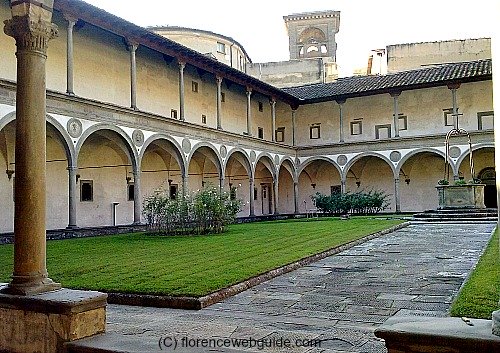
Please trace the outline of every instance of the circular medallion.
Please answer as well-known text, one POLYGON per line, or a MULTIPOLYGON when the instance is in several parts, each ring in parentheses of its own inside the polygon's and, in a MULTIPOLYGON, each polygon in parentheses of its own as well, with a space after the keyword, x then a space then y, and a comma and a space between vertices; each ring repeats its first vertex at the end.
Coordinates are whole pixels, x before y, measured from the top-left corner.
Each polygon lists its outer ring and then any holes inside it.
POLYGON ((182 142, 182 147, 183 151, 187 154, 190 153, 191 149, 191 143, 189 139, 185 138, 182 142))
POLYGON ((449 149, 449 154, 451 158, 458 158, 460 156, 461 152, 460 148, 456 146, 454 146, 449 149))
POLYGON ((301 158, 296 157, 295 159, 295 163, 297 167, 299 166, 301 162, 300 159, 301 158))
POLYGON ((254 163, 256 159, 256 155, 255 151, 252 150, 250 153, 250 160, 253 164, 254 163))
POLYGON ((142 131, 138 130, 134 130, 132 134, 132 138, 136 146, 140 147, 141 146, 144 144, 144 135, 142 131))
POLYGON ((276 166, 278 166, 280 162, 280 157, 277 155, 275 155, 275 157, 274 161, 276 166))
POLYGON ((67 122, 67 130, 70 136, 74 138, 77 138, 81 136, 82 132, 82 124, 80 120, 73 118, 67 122))
POLYGON ((223 144, 220 148, 220 153, 222 158, 226 158, 227 154, 227 149, 223 144))
POLYGON ((337 157, 337 162, 340 166, 344 166, 347 162, 347 157, 345 155, 341 155, 337 157))
POLYGON ((392 152, 391 152, 390 156, 390 160, 393 162, 398 162, 401 158, 401 153, 398 151, 394 151, 392 152))

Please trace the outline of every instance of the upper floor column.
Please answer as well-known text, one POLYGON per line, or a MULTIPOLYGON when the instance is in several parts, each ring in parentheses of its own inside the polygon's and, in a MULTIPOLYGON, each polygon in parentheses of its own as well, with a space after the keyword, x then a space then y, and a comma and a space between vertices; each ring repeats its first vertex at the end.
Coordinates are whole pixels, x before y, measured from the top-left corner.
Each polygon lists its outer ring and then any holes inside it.
POLYGON ((252 120, 251 102, 252 88, 248 87, 247 87, 246 91, 247 99, 247 132, 248 136, 252 136, 251 124, 252 120))
POLYGON ((346 99, 342 99, 344 100, 336 100, 336 101, 339 106, 339 142, 342 143, 344 142, 344 109, 343 107, 346 101, 346 99))
POLYGON ((292 120, 292 146, 296 146, 296 119, 297 111, 298 107, 292 106, 291 118, 292 120))
POLYGON ((272 127, 272 134, 271 132, 272 137, 272 141, 275 142, 276 138, 275 136, 276 134, 276 98, 272 97, 270 101, 271 109, 272 127))
POLYGON ((222 82, 223 78, 219 76, 216 76, 217 90, 217 101, 216 112, 217 128, 218 130, 222 130, 221 113, 222 92, 221 90, 222 82))
POLYGON ((401 93, 400 91, 395 91, 390 93, 391 97, 393 97, 393 110, 394 108, 393 115, 394 133, 394 137, 400 137, 399 134, 399 103, 398 99, 401 93))
POLYGON ((181 121, 185 121, 185 89, 184 76, 185 62, 181 61, 178 61, 179 73, 179 117, 181 121))
POLYGON ((74 50, 73 31, 76 24, 78 20, 77 18, 67 14, 63 14, 68 23, 67 30, 67 94, 74 95, 74 53, 73 55, 74 50))
POLYGON ((127 48, 130 54, 130 68, 131 90, 131 109, 137 109, 137 75, 136 56, 136 52, 139 44, 130 39, 126 39, 127 48))
POLYGON ((455 83, 453 84, 449 84, 448 87, 451 91, 452 95, 452 112, 454 129, 459 129, 459 116, 463 114, 458 113, 457 95, 457 91, 460 87, 460 83, 455 83))

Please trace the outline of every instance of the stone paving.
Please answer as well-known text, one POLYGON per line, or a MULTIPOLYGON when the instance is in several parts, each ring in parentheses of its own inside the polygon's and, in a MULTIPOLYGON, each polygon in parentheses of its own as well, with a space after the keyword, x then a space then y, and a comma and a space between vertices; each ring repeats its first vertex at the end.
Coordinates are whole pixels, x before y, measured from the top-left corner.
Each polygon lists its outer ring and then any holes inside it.
POLYGON ((172 350, 177 341, 178 348, 186 345, 186 338, 190 339, 190 347, 198 345, 200 352, 204 352, 203 341, 195 339, 238 338, 243 340, 231 343, 231 349, 249 352, 295 352, 299 353, 368 352, 386 352, 384 344, 373 335, 374 329, 391 316, 406 316, 411 315, 437 317, 447 316, 450 303, 487 244, 495 224, 413 224, 406 228, 354 247, 348 250, 262 284, 203 310, 193 311, 108 305, 108 332, 130 335, 158 342, 158 352, 172 350), (272 345, 261 350, 256 344, 272 345), (235 347, 237 343, 248 346, 235 347))

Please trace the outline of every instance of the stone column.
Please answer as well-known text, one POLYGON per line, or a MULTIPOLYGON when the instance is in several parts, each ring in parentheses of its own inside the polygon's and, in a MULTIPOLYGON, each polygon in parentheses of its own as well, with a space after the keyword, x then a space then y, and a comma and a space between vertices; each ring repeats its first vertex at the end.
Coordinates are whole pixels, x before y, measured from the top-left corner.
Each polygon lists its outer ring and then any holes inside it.
POLYGON ((134 220, 133 225, 137 225, 141 224, 142 204, 141 185, 141 171, 139 170, 135 170, 134 173, 134 220))
POLYGON ((178 62, 179 70, 179 118, 181 121, 185 121, 185 90, 184 75, 185 63, 181 61, 178 62))
POLYGON ((138 48, 138 44, 134 42, 127 39, 127 44, 130 55, 130 61, 131 95, 131 108, 137 109, 137 78, 136 55, 136 51, 138 48))
POLYGON ((346 179, 341 179, 341 193, 344 194, 346 193, 346 179))
POLYGON ((296 144, 296 117, 297 109, 292 108, 292 146, 295 146, 296 144))
POLYGON ((398 99, 401 92, 393 92, 390 94, 392 98, 393 96, 394 111, 393 109, 394 116, 393 120, 394 128, 394 137, 399 137, 399 108, 398 99))
POLYGON ((217 109, 216 113, 217 123, 217 128, 218 130, 222 130, 221 117, 221 102, 222 98, 221 91, 222 77, 217 76, 216 78, 217 88, 217 109))
POLYGON ((57 36, 57 27, 51 23, 52 17, 52 4, 48 5, 44 0, 41 5, 35 5, 28 2, 11 2, 13 19, 5 21, 4 33, 16 39, 17 72, 15 169, 16 181, 15 185, 14 244, 14 271, 11 282, 3 291, 13 294, 28 295, 57 289, 61 286, 49 279, 46 267, 46 228, 45 224, 46 212, 46 69, 47 49, 49 40, 57 36))
POLYGON ((299 213, 299 192, 298 181, 294 181, 294 213, 297 214, 299 213))
POLYGON ((221 196, 224 190, 225 182, 225 176, 220 176, 219 179, 219 185, 221 196))
POLYGON ((456 84, 452 84, 448 85, 448 87, 451 91, 452 95, 452 113, 453 119, 454 129, 458 129, 459 127, 458 115, 457 94, 457 90, 460 86, 459 82, 456 84))
POLYGON ((272 141, 275 142, 276 126, 276 99, 274 98, 273 97, 270 101, 271 109, 272 127, 272 141))
POLYGON ((182 178, 182 195, 185 196, 187 195, 188 189, 188 173, 187 171, 183 173, 182 178))
POLYGON ((68 229, 73 229, 77 228, 77 198, 78 200, 77 191, 77 181, 76 176, 78 168, 72 165, 68 167, 69 191, 69 196, 68 200, 69 208, 68 213, 69 211, 69 220, 68 229))
POLYGON ((249 178, 250 204, 250 212, 249 216, 251 217, 255 216, 254 197, 254 178, 252 177, 249 178))
POLYGON ((247 96, 247 132, 248 136, 252 136, 251 122, 252 122, 251 102, 251 99, 252 89, 248 87, 246 92, 247 96))
POLYGON ((346 101, 347 100, 338 100, 337 102, 339 105, 339 142, 342 143, 344 142, 344 121, 343 110, 343 106, 346 101))
POLYGON ((401 212, 401 208, 400 191, 400 181, 399 177, 394 179, 395 193, 395 199, 396 213, 400 213, 401 212))
POLYGON ((273 214, 275 215, 279 214, 278 210, 279 194, 279 182, 277 178, 275 178, 272 185, 273 187, 273 195, 274 199, 273 206, 273 214))
POLYGON ((64 14, 64 18, 68 21, 67 32, 67 94, 74 95, 74 75, 73 71, 74 67, 73 46, 73 31, 74 27, 78 20, 78 19, 69 15, 64 14))

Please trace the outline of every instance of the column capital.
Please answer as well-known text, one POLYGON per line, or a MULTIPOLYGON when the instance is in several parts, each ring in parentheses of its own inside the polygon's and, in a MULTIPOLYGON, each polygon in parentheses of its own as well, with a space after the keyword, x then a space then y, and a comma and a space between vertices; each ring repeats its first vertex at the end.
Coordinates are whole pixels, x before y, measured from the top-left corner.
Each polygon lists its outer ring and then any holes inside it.
POLYGON ((223 81, 223 77, 218 75, 216 75, 216 81, 218 85, 221 85, 222 81, 223 81))
POLYGON ((346 103, 347 99, 347 98, 343 99, 337 99, 335 100, 337 104, 342 105, 346 103))
POLYGON ((395 97, 396 97, 400 96, 401 92, 402 91, 392 91, 388 93, 390 94, 390 96, 394 98, 395 97))
POLYGON ((5 34, 12 37, 16 40, 16 45, 19 50, 25 50, 37 52, 46 55, 49 40, 50 40, 58 36, 58 31, 57 26, 49 22, 45 22, 41 21, 39 22, 33 20, 28 16, 17 17, 4 21, 5 26, 4 29, 5 34))
POLYGON ((68 25, 72 27, 78 22, 79 18, 70 14, 66 13, 63 13, 63 17, 67 22, 68 20, 68 25))
POLYGON ((277 102, 275 97, 271 97, 269 102, 272 106, 276 104, 276 102, 277 102))
POLYGON ((178 60, 178 66, 180 70, 184 70, 186 65, 186 62, 182 61, 183 60, 178 60))
POLYGON ((129 51, 134 51, 134 52, 138 49, 139 45, 138 41, 135 40, 131 38, 125 38, 125 42, 129 51))
POLYGON ((460 88, 461 84, 459 83, 451 83, 447 85, 448 89, 453 90, 451 89, 456 89, 460 88))
POLYGON ((247 96, 250 96, 252 94, 253 90, 252 88, 247 86, 246 88, 246 92, 247 96))

